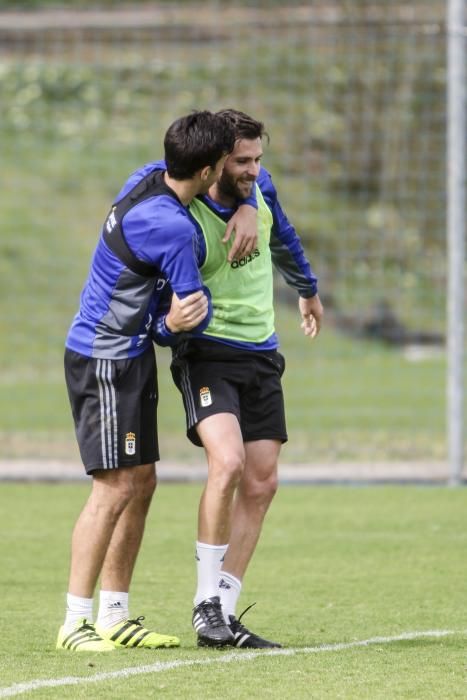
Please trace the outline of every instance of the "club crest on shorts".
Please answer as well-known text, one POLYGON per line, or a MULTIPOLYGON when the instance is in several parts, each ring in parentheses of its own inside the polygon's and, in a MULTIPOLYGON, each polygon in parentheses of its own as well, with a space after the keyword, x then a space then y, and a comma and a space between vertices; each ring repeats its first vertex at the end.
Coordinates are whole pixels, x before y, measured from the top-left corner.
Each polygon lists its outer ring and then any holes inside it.
POLYGON ((207 387, 204 387, 200 388, 200 403, 201 407, 207 407, 211 405, 213 403, 211 393, 209 388, 207 387))
POLYGON ((134 432, 130 432, 126 434, 125 439, 125 454, 130 455, 134 455, 135 453, 136 440, 134 432))

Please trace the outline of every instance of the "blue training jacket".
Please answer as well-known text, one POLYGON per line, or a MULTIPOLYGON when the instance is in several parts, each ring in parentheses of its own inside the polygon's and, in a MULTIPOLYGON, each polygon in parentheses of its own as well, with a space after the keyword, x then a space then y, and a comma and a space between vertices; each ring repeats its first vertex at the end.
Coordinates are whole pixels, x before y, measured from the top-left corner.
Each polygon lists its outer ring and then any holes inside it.
MULTIPOLYGON (((161 273, 151 278, 143 277, 130 270, 109 247, 101 234, 93 256, 88 276, 81 294, 79 309, 72 322, 65 343, 67 348, 89 357, 118 360, 134 357, 143 353, 152 342, 152 326, 167 284, 182 298, 203 288, 194 249, 197 237, 197 231, 194 220, 172 190, 167 187, 167 191, 138 203, 123 216, 122 229, 129 249, 140 259, 158 268, 161 273)), ((160 168, 154 163, 148 163, 131 175, 117 196, 117 202, 149 173, 160 168)), ((212 309, 196 330, 201 331, 208 325, 212 309)))

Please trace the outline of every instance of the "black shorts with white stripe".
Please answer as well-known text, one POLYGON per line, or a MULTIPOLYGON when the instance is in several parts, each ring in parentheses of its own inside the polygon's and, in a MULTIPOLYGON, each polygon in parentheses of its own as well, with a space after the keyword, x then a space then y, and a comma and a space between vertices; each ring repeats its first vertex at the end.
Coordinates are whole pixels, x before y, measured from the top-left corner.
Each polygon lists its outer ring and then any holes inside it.
POLYGON ((113 469, 151 463, 159 459, 157 428, 157 406, 158 398, 156 362, 153 345, 137 358, 116 360, 89 358, 66 348, 64 361, 66 382, 75 426, 75 430, 82 460, 88 474, 101 469, 113 469))
POLYGON ((191 442, 198 446, 202 444, 196 429, 198 423, 209 416, 226 412, 234 414, 238 420, 244 442, 254 441, 263 439, 278 440, 283 443, 287 441, 286 421, 281 377, 285 368, 285 360, 277 350, 257 351, 238 349, 213 340, 194 339, 185 341, 174 350, 171 369, 174 382, 182 395, 186 416, 187 435, 191 442))

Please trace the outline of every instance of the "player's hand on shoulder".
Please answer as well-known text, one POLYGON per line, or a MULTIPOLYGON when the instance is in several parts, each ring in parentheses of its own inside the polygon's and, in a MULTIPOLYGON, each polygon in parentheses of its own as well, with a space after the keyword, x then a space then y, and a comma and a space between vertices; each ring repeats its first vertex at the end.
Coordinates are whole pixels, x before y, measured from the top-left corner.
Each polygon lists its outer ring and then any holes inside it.
POLYGON ((258 241, 257 224, 257 210, 252 206, 248 204, 244 204, 238 208, 227 224, 226 231, 222 241, 227 244, 233 234, 235 236, 230 250, 227 257, 229 262, 239 259, 251 253, 256 249, 258 241))

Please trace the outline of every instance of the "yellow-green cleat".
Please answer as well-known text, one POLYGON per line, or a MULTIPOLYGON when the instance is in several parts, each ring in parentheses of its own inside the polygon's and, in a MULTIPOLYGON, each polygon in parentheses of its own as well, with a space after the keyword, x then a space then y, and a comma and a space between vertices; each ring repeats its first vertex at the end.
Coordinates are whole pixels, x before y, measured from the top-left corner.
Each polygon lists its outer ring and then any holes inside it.
POLYGON ((84 618, 77 623, 73 631, 65 630, 63 626, 59 629, 56 645, 56 649, 64 649, 72 651, 97 652, 106 652, 115 650, 115 646, 109 641, 104 639, 97 633, 93 624, 90 623, 84 618))
POLYGON ((180 640, 176 637, 152 632, 144 627, 140 622, 145 619, 143 615, 135 619, 129 619, 119 623, 108 629, 104 629, 97 626, 96 629, 98 633, 103 639, 108 641, 116 647, 133 648, 167 648, 180 646, 180 640))

